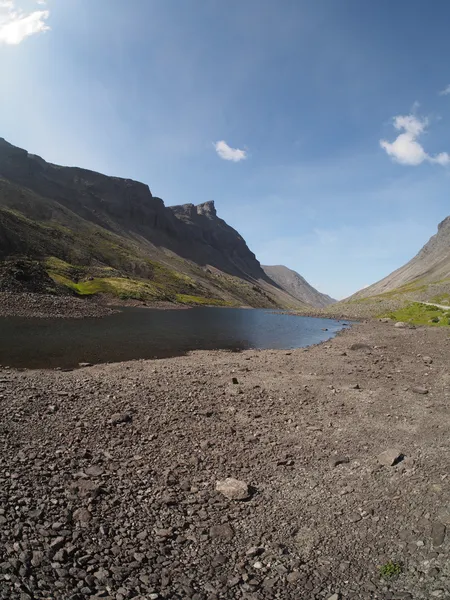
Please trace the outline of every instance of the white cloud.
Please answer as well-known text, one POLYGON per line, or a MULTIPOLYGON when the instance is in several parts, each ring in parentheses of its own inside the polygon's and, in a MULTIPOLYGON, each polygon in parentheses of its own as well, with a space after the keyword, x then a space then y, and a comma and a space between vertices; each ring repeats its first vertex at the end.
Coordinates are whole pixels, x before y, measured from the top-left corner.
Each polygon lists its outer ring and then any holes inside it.
POLYGON ((450 95, 450 84, 444 88, 444 89, 439 92, 439 95, 446 96, 446 95, 450 95))
POLYGON ((434 163, 443 166, 450 165, 450 156, 446 151, 433 156, 427 153, 417 139, 425 132, 428 125, 428 120, 420 118, 412 114, 408 115, 395 117, 393 122, 395 129, 402 132, 397 137, 392 143, 385 140, 380 140, 380 145, 393 160, 404 165, 416 166, 426 162, 434 163))
POLYGON ((225 160, 236 162, 247 159, 247 151, 235 148, 231 148, 224 140, 220 140, 214 144, 216 151, 219 157, 225 160))
MULTIPOLYGON (((50 14, 48 10, 39 10, 30 12, 26 12, 16 6, 14 0, 0 0, 0 44, 16 45, 20 44, 23 40, 32 35, 50 30, 46 22, 50 14)), ((39 0, 38 4, 44 4, 43 0, 39 0)))

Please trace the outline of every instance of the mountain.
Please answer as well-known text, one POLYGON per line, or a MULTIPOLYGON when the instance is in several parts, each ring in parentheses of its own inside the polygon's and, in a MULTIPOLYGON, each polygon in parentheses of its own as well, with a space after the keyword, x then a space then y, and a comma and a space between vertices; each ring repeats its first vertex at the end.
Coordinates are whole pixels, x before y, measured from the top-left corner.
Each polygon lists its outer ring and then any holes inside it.
POLYGON ((394 291, 395 290, 416 283, 422 286, 429 284, 445 283, 446 278, 450 280, 450 215, 438 225, 438 232, 428 242, 412 260, 380 281, 357 293, 351 298, 367 297, 394 291))
POLYGON ((445 307, 450 304, 450 216, 438 225, 438 231, 412 260, 380 281, 359 291, 350 297, 327 308, 326 312, 330 315, 345 315, 349 318, 389 317, 398 321, 406 321, 418 325, 447 325, 450 319, 445 307), (423 303, 430 303, 438 306, 428 306, 423 303))
POLYGON ((295 298, 314 307, 322 308, 335 302, 336 301, 326 294, 321 293, 309 284, 301 275, 285 266, 280 265, 272 266, 263 266, 262 267, 267 276, 269 277, 283 289, 295 298))
POLYGON ((270 307, 301 307, 302 303, 281 289, 269 278, 239 233, 217 216, 214 202, 166 207, 162 199, 153 196, 147 185, 128 179, 108 176, 81 168, 57 166, 12 145, 0 137, 0 260, 5 264, 23 257, 41 264, 56 284, 79 294, 86 295, 103 292, 126 298, 136 298, 147 301, 160 300, 203 304, 208 303, 270 307))

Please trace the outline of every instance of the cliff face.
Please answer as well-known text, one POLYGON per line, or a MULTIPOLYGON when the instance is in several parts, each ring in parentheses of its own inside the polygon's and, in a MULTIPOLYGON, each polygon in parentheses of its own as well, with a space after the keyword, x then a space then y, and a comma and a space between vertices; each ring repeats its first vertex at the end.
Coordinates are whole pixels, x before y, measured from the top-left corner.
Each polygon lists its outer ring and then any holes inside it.
MULTIPOLYGON (((0 138, 0 176, 12 183, 27 188, 41 197, 52 200, 84 219, 119 235, 142 236, 154 245, 164 247, 200 265, 209 265, 231 274, 240 276, 265 277, 259 263, 239 233, 218 217, 212 200, 198 206, 188 205, 166 207, 161 199, 153 196, 148 186, 132 180, 106 176, 95 172, 77 168, 56 166, 11 145, 0 138)), ((31 206, 27 212, 34 212, 31 206)))
POLYGON ((417 281, 424 285, 437 283, 450 278, 450 215, 438 225, 438 231, 427 243, 412 260, 380 281, 356 293, 352 298, 359 298, 371 296, 395 290, 400 287, 417 281))
MULTIPOLYGON (((102 267, 111 269, 121 277, 138 277, 154 281, 155 272, 161 273, 160 267, 171 269, 171 281, 189 279, 192 287, 180 286, 179 293, 196 293, 257 306, 295 306, 298 301, 279 289, 267 276, 240 234, 218 217, 213 201, 196 206, 189 204, 167 208, 161 199, 153 196, 148 186, 132 180, 106 176, 86 169, 57 166, 12 145, 0 138, 0 258, 26 256, 43 261, 51 257, 91 269, 102 267)), ((163 287, 165 283, 155 282, 163 287)))
POLYGON ((312 286, 298 273, 282 265, 275 266, 263 266, 265 273, 278 285, 292 296, 305 303, 318 308, 322 308, 336 302, 331 297, 318 291, 312 286))
POLYGON ((179 230, 178 235, 187 243, 194 239, 197 243, 197 248, 201 251, 192 258, 197 262, 203 264, 209 264, 226 271, 231 267, 231 272, 244 273, 255 279, 268 279, 253 252, 251 252, 242 236, 222 219, 218 217, 213 200, 196 206, 191 204, 169 207, 177 219, 183 226, 179 230))

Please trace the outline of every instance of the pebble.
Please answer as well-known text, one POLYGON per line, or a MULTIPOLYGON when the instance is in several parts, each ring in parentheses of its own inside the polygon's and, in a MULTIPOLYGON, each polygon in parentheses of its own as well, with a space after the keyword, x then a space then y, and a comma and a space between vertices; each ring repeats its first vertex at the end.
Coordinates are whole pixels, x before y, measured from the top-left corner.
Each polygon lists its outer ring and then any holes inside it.
POLYGON ((445 525, 440 522, 435 522, 432 526, 431 536, 432 538, 433 546, 437 547, 441 546, 444 542, 446 533, 446 529, 445 525))
POLYGON ((412 389, 413 393, 416 393, 422 395, 427 395, 429 392, 430 391, 426 388, 422 386, 414 386, 412 389))
POLYGON ((350 461, 348 457, 338 456, 334 457, 333 456, 330 460, 330 464, 333 468, 343 464, 348 464, 350 461))
POLYGON ((109 421, 112 425, 116 425, 124 423, 127 423, 132 421, 132 415, 129 413, 125 412, 123 413, 116 413, 112 415, 109 421))

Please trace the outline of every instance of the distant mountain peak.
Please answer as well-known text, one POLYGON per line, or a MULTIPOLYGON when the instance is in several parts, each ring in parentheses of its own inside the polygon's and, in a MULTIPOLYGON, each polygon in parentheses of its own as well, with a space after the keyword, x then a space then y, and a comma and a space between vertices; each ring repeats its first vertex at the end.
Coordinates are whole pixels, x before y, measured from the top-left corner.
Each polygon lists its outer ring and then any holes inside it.
POLYGON ((335 302, 331 297, 318 291, 312 286, 298 273, 283 265, 263 266, 262 267, 267 276, 271 278, 276 284, 295 298, 314 307, 321 308, 326 306, 335 302))

